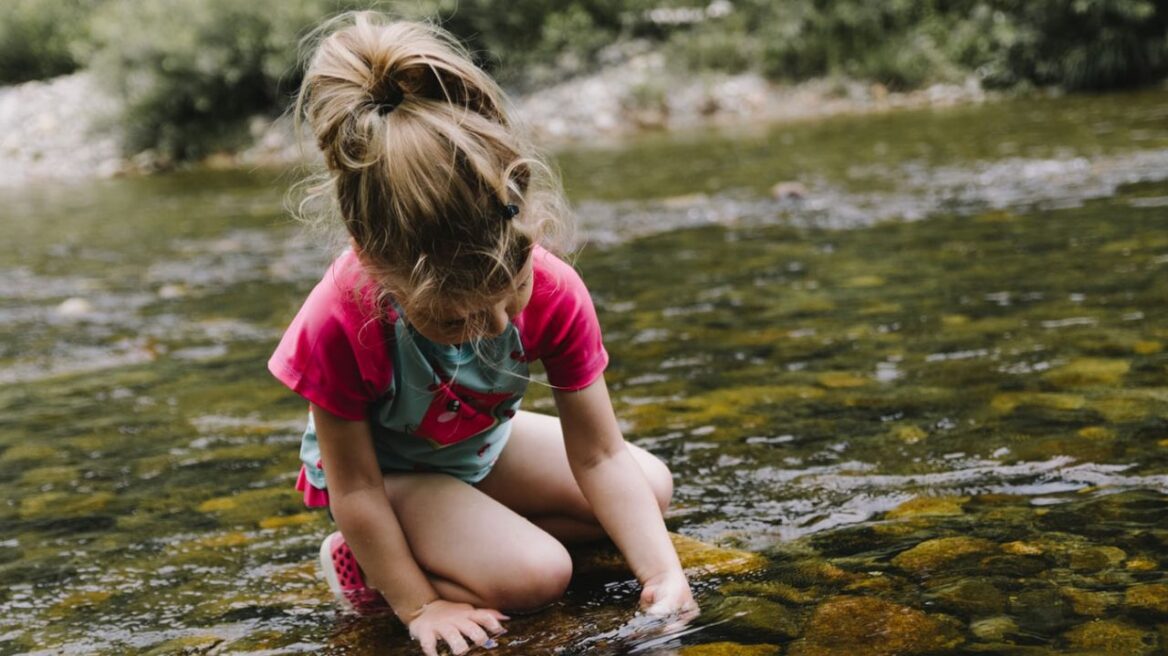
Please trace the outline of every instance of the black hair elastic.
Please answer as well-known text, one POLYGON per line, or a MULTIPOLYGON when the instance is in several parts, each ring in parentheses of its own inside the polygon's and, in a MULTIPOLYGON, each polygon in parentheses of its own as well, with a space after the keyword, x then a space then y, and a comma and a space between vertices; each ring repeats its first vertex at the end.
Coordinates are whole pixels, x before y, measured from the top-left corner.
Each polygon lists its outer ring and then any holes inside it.
POLYGON ((384 116, 394 110, 404 99, 404 93, 400 86, 395 82, 391 80, 386 83, 382 98, 374 100, 374 103, 380 116, 384 116))

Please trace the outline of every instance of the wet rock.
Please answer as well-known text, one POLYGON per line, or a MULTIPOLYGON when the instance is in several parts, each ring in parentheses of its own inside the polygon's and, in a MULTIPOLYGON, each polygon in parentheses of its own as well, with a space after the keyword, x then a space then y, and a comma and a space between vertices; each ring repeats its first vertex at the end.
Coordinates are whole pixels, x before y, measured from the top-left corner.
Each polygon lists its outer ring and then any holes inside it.
POLYGON ((1091 440, 1100 440, 1107 441, 1114 440, 1116 436, 1115 431, 1103 426, 1089 426, 1078 430, 1076 434, 1080 437, 1091 440))
POLYGON ((1100 656, 1141 656, 1159 653, 1159 637, 1156 633, 1116 620, 1096 620, 1071 629, 1064 636, 1070 646, 1100 656))
POLYGON ((753 597, 734 596, 725 598, 722 602, 708 612, 711 617, 727 619, 732 631, 736 630, 777 640, 788 640, 798 636, 800 632, 801 624, 798 612, 783 605, 775 602, 753 597))
POLYGON ((969 628, 972 633, 981 640, 995 642, 1006 640, 1018 635, 1019 629, 1017 624, 1012 618, 1005 616, 998 616, 981 619, 971 623, 969 628))
POLYGON ((899 554, 891 560, 892 564, 901 569, 920 575, 936 571, 966 557, 991 553, 997 550, 997 544, 984 539, 967 537, 949 537, 929 540, 899 554))
POLYGON ((1145 390, 1122 390, 1092 398, 1088 405, 1089 409, 1099 413, 1108 421, 1117 423, 1137 421, 1156 416, 1162 406, 1163 401, 1157 398, 1154 393, 1150 393, 1145 390))
POLYGON ((81 318, 93 314, 95 309, 91 302, 83 298, 74 297, 67 299, 59 304, 55 309, 56 315, 67 318, 81 318))
POLYGON ((778 201, 791 200, 801 200, 809 197, 809 191, 802 183, 795 181, 781 181, 771 187, 770 191, 771 197, 778 201))
POLYGON ((1001 614, 1006 605, 1005 595, 989 581, 975 579, 967 579, 933 589, 929 596, 940 609, 966 617, 975 617, 1001 614))
POLYGON ((678 656, 778 656, 781 648, 775 645, 759 644, 748 645, 731 642, 718 642, 684 647, 678 652, 678 656))
POLYGON ((1128 588, 1125 594, 1125 603, 1128 607, 1164 618, 1168 618, 1168 584, 1159 583, 1136 585, 1128 588))
POLYGON ((1044 554, 1044 549, 1039 545, 1034 543, 1022 541, 1015 541, 1001 545, 1003 552, 1014 555, 1035 556, 1044 554))
POLYGON ((1014 578, 1025 578, 1038 575, 1049 567, 1048 561, 1044 558, 1029 556, 1020 556, 1008 554, 986 556, 978 562, 979 573, 989 576, 1002 576, 1014 578))
POLYGON ((70 593, 48 609, 48 615, 55 617, 64 617, 85 609, 91 609, 105 603, 115 594, 111 591, 105 590, 83 590, 70 593))
POLYGON ((1153 557, 1142 555, 1131 557, 1125 565, 1125 568, 1132 571, 1154 571, 1160 568, 1159 561, 1153 557))
POLYGON ((1069 411, 1081 409, 1087 404, 1084 396, 1066 394, 1027 392, 1011 392, 996 395, 991 401, 990 406, 994 411, 1005 414, 1009 413, 1021 406, 1032 406, 1048 410, 1063 411, 1069 411))
POLYGON ((1102 617, 1121 602, 1121 596, 1118 592, 1086 590, 1073 587, 1061 588, 1060 592, 1069 603, 1076 614, 1089 617, 1102 617))
POLYGON ((224 642, 224 638, 212 635, 194 635, 175 638, 166 641, 145 652, 145 656, 193 656, 214 653, 220 645, 224 642))
POLYGON ((1153 355, 1159 353, 1163 350, 1163 345, 1161 342, 1152 340, 1138 340, 1133 344, 1132 349, 1136 354, 1143 355, 1153 355))
POLYGON ((69 492, 58 492, 54 491, 26 497, 20 501, 19 517, 26 519, 44 517, 73 517, 89 515, 105 509, 114 498, 114 494, 110 492, 99 492, 84 494, 69 492))
POLYGON ((1118 385, 1130 369, 1130 363, 1125 360, 1094 358, 1079 359, 1045 373, 1043 379, 1059 388, 1074 388, 1118 385))
POLYGON ((814 590, 802 590, 790 585, 776 581, 758 582, 745 582, 739 581, 724 585, 718 590, 725 596, 740 596, 763 597, 788 604, 803 605, 814 603, 818 597, 814 590))
POLYGON ((928 516, 945 516, 960 515, 964 513, 963 506, 969 502, 970 497, 964 496, 923 496, 914 498, 901 504, 886 514, 886 518, 892 519, 909 517, 928 516))
POLYGON ((1073 621, 1073 609, 1056 588, 1049 587, 1023 591, 1009 597, 1009 613, 1017 619, 1025 630, 1043 633, 1054 633, 1064 628, 1073 621))
POLYGON ((896 439, 906 444, 915 444, 922 441, 927 438, 928 433, 919 427, 914 425, 902 425, 894 427, 891 431, 892 436, 896 439))
POLYGON ((259 521, 260 528, 267 529, 273 529, 291 526, 295 526, 321 520, 321 513, 317 512, 304 512, 290 515, 285 515, 268 517, 259 521))
POLYGON ((1113 546, 1101 546, 1073 551, 1070 556, 1070 567, 1074 570, 1080 572, 1097 572, 1106 568, 1118 566, 1128 557, 1123 550, 1113 546))
POLYGON ((860 387, 870 384, 871 380, 865 377, 846 372, 826 372, 818 376, 816 380, 822 386, 831 389, 840 389, 860 387))
POLYGON ((790 656, 854 656, 859 653, 868 656, 910 656, 918 654, 940 654, 949 652, 961 644, 960 624, 948 616, 927 614, 919 610, 877 598, 841 596, 828 599, 816 609, 808 623, 803 638, 793 644, 789 652, 790 656))
POLYGON ((30 442, 21 442, 8 447, 0 456, 0 462, 7 463, 14 463, 28 461, 43 463, 57 458, 60 454, 59 448, 45 444, 30 442))
MULTIPOLYGON (((670 532, 670 537, 683 568, 691 575, 732 575, 745 574, 760 570, 768 564, 766 558, 759 554, 740 550, 719 547, 691 538, 670 532)), ((589 575, 628 574, 629 568, 620 553, 610 545, 600 547, 579 549, 574 552, 574 560, 577 571, 589 575)))

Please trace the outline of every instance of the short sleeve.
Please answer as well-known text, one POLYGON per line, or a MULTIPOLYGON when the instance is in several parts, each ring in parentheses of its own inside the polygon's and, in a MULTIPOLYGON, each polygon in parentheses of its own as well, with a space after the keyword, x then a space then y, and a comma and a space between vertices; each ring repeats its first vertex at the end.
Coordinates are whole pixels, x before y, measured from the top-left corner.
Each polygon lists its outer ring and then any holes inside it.
POLYGON ((311 293, 285 333, 268 363, 268 368, 277 379, 310 402, 344 419, 355 421, 366 419, 369 406, 381 397, 392 381, 392 365, 380 321, 372 311, 373 305, 360 300, 368 297, 367 283, 352 252, 348 252, 335 262, 311 293))
POLYGON ((601 329, 594 305, 584 282, 572 267, 544 249, 538 247, 534 254, 533 268, 534 282, 531 302, 516 319, 528 358, 541 360, 547 373, 549 383, 557 389, 571 391, 582 389, 594 382, 605 371, 609 358, 603 344, 601 329))

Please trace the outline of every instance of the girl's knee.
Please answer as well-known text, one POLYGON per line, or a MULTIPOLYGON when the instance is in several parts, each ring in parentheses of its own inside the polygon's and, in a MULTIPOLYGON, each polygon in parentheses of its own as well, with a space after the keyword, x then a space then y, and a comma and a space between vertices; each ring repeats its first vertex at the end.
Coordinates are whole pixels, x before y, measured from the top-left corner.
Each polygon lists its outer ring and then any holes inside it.
POLYGON ((560 543, 549 537, 550 544, 543 545, 527 554, 508 572, 505 580, 500 582, 491 599, 497 608, 514 611, 528 611, 540 608, 558 600, 564 595, 572 575, 572 561, 566 549, 560 543))

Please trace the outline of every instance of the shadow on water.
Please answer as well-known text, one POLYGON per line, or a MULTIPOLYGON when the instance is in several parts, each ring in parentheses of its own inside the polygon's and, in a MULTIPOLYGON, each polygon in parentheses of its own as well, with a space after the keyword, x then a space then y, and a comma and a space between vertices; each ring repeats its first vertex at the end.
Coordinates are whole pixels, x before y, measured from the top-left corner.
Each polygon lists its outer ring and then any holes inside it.
MULTIPOLYGON (((626 436, 668 461, 678 482, 670 528, 720 547, 692 566, 703 615, 681 634, 647 637, 632 630, 638 587, 612 560, 584 555, 568 598, 541 613, 514 619, 495 653, 718 655, 1155 653, 1168 643, 1168 385, 1168 237, 1164 227, 1168 99, 1161 93, 1123 99, 1068 99, 784 126, 760 133, 641 143, 628 150, 564 154, 563 161, 592 243, 577 261, 595 296, 612 358, 608 377, 626 436), (811 193, 797 202, 765 195, 772 181, 797 177, 811 193)), ((9 239, 0 247, 0 479, 8 495, 0 513, 0 653, 413 653, 395 622, 339 617, 315 574, 315 552, 330 523, 321 513, 305 512, 292 491, 304 405, 268 378, 263 364, 281 330, 334 252, 287 223, 278 175, 196 173, 8 194, 0 224, 9 239)), ((527 407, 548 412, 552 399, 536 384, 527 407)))

